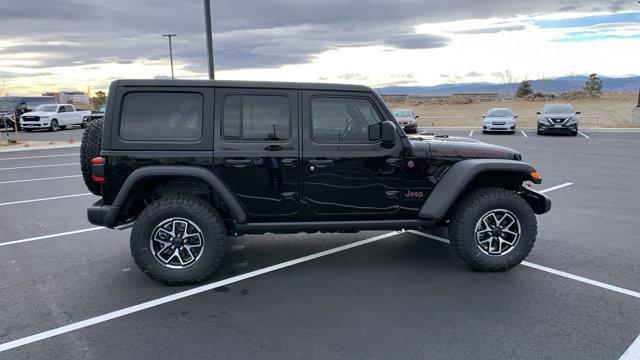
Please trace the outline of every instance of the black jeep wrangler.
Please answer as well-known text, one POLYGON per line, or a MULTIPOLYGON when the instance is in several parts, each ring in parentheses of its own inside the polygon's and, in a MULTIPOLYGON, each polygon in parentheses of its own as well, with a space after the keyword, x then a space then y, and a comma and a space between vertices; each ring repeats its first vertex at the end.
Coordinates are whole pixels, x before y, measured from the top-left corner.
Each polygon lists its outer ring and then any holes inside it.
POLYGON ((247 234, 316 232, 353 232, 361 230, 427 229, 436 226, 448 226, 449 238, 455 250, 471 268, 483 271, 504 271, 520 263, 532 249, 537 231, 536 215, 548 212, 551 204, 549 198, 526 187, 527 182, 541 183, 540 175, 516 151, 467 139, 432 136, 407 137, 375 91, 365 86, 295 83, 180 80, 119 80, 111 83, 105 119, 89 123, 82 140, 81 163, 86 185, 102 199, 87 209, 90 223, 111 228, 133 226, 130 242, 134 262, 150 277, 165 284, 187 284, 201 281, 213 273, 224 255, 226 237, 247 234))

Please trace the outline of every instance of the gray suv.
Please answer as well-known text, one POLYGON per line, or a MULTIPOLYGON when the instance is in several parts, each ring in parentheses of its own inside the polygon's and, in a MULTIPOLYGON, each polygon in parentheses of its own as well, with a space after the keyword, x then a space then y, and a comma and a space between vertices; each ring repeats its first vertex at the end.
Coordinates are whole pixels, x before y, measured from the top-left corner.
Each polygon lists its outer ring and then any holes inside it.
POLYGON ((543 108, 541 112, 537 112, 538 116, 537 125, 537 133, 538 135, 550 133, 563 133, 575 136, 578 132, 578 116, 582 112, 576 112, 571 104, 546 104, 543 108))

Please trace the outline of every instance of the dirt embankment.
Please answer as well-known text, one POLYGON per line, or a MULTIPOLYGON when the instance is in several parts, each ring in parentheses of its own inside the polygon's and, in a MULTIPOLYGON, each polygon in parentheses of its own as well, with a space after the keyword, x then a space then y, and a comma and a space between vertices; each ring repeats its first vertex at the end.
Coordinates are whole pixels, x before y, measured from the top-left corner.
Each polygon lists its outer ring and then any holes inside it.
POLYGON ((617 127, 630 127, 632 110, 637 104, 638 93, 614 93, 612 94, 605 94, 592 98, 568 94, 556 99, 541 98, 533 100, 497 99, 489 101, 476 101, 468 99, 465 101, 452 97, 450 101, 429 102, 425 101, 409 101, 388 104, 390 108, 411 108, 419 117, 419 126, 425 127, 472 126, 481 126, 482 115, 491 107, 509 107, 519 116, 518 125, 523 127, 535 126, 537 117, 536 112, 540 110, 546 102, 566 102, 572 104, 576 110, 582 112, 580 124, 584 126, 617 127))

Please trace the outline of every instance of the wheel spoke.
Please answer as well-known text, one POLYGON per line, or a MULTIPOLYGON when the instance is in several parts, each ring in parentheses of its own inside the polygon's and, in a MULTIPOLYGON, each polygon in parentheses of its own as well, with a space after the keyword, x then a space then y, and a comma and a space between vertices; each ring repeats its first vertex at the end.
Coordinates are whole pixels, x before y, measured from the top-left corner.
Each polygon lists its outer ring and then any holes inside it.
POLYGON ((187 219, 179 218, 172 218, 164 221, 156 226, 152 234, 150 241, 150 249, 157 260, 164 265, 171 268, 184 268, 189 266, 196 262, 202 253, 202 249, 204 246, 204 239, 201 231, 194 223, 187 219))
POLYGON ((510 211, 503 209, 496 209, 486 212, 478 221, 475 228, 475 237, 478 248, 486 254, 493 256, 500 256, 505 254, 512 250, 520 238, 520 225, 516 216, 510 211), (508 223, 505 227, 502 225, 508 223))

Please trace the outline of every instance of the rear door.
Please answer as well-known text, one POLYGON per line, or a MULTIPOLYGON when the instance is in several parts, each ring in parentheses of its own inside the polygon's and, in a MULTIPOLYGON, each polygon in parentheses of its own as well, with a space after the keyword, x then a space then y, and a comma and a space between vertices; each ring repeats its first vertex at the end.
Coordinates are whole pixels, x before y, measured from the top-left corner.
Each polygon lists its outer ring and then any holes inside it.
POLYGON ((387 119, 377 99, 368 93, 353 93, 303 90, 302 100, 303 112, 303 151, 302 168, 304 203, 308 206, 315 217, 327 220, 389 219, 395 217, 399 210, 401 193, 401 166, 400 155, 402 146, 399 140, 392 149, 382 148, 380 140, 369 140, 369 126, 377 126, 387 119))
POLYGON ((298 128, 298 90, 223 88, 216 88, 215 94, 214 167, 247 211, 251 221, 276 220, 280 217, 297 212, 299 203, 299 182, 298 165, 299 159, 298 128))

